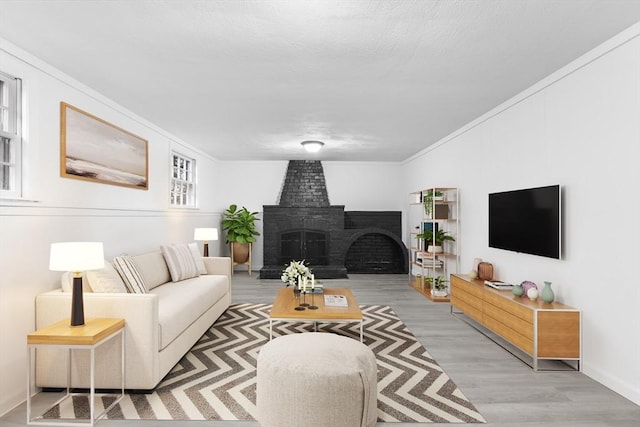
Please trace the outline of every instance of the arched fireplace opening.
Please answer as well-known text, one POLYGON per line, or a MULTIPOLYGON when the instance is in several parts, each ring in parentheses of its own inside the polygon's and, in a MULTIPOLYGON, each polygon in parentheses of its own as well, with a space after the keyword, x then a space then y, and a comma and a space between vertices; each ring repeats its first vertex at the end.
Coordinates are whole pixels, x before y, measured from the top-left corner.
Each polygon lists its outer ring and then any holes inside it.
POLYGON ((385 230, 364 230, 351 236, 350 243, 345 255, 345 264, 348 274, 401 274, 407 272, 407 268, 408 258, 402 242, 399 242, 396 236, 385 230))

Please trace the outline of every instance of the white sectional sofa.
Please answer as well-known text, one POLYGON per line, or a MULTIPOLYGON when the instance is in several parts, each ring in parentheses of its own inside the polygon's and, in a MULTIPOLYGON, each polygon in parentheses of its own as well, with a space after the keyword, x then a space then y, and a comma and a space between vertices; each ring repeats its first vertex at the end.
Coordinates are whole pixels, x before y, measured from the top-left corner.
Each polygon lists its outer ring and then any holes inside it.
MULTIPOLYGON (((231 304, 231 258, 215 257, 202 258, 194 259, 200 271, 197 276, 172 282, 173 273, 166 262, 165 246, 161 250, 130 257, 144 283, 144 293, 130 293, 125 289, 108 285, 108 292, 92 292, 90 285, 101 290, 107 277, 109 283, 113 284, 115 271, 109 262, 104 270, 85 274, 84 310, 85 318, 98 317, 125 318, 126 330, 125 338, 126 360, 125 388, 132 390, 152 390, 231 304)), ((36 385, 45 388, 57 388, 66 386, 65 354, 63 349, 38 349, 36 357, 36 385)), ((120 338, 100 346, 96 352, 96 387, 112 389, 120 388, 120 338)), ((36 296, 36 327, 40 328, 70 316, 71 292, 59 289, 36 296)), ((72 387, 89 387, 89 362, 88 351, 75 351, 72 360, 72 387)))

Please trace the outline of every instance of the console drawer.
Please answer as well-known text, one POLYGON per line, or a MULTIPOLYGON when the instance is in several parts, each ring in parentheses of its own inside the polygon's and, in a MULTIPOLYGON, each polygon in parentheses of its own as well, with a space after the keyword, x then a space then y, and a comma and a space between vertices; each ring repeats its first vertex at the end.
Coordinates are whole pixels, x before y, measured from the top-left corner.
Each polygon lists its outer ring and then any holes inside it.
POLYGON ((515 299, 517 297, 507 298, 490 290, 486 290, 484 297, 485 306, 489 305, 493 305, 499 310, 506 312, 531 324, 533 324, 533 319, 534 311, 527 307, 519 304, 515 299))
POLYGON ((483 318, 485 323, 497 324, 501 324, 504 328, 512 330, 516 334, 523 336, 532 341, 534 340, 533 328, 533 324, 498 307, 490 304, 485 304, 483 307, 483 318))

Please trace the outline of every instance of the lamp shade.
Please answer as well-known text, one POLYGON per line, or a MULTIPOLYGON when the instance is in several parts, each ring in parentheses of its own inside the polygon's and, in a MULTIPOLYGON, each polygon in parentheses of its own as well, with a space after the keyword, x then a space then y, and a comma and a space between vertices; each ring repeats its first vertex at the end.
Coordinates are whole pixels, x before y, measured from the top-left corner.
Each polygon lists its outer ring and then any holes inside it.
POLYGON ((195 228, 194 233, 194 240, 199 241, 207 241, 218 240, 218 228, 195 228))
POLYGON ((49 269, 53 271, 79 271, 99 269, 104 267, 104 254, 102 242, 64 242, 60 243, 51 243, 49 269))

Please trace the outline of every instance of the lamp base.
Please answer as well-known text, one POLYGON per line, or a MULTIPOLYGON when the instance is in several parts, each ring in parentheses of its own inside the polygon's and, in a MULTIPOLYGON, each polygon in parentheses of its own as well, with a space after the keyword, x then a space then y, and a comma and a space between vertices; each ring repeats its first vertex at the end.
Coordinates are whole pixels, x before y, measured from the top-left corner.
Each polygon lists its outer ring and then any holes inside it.
POLYGON ((209 255, 208 244, 208 242, 204 242, 203 246, 204 246, 203 256, 206 257, 210 256, 209 255))
POLYGON ((74 272, 72 294, 71 321, 71 326, 81 326, 85 324, 84 318, 83 301, 82 278, 82 272, 74 272))

